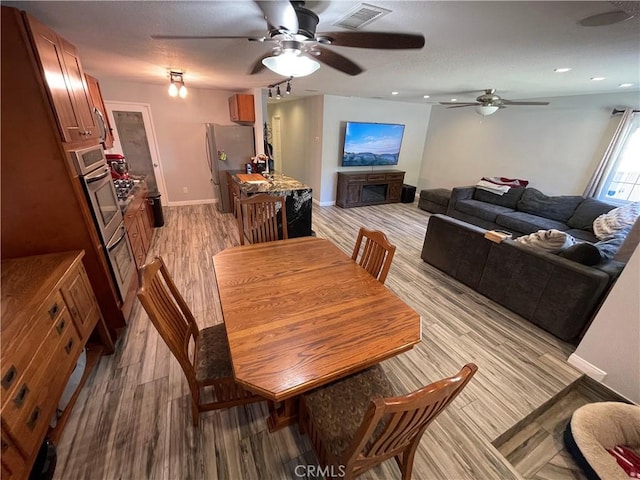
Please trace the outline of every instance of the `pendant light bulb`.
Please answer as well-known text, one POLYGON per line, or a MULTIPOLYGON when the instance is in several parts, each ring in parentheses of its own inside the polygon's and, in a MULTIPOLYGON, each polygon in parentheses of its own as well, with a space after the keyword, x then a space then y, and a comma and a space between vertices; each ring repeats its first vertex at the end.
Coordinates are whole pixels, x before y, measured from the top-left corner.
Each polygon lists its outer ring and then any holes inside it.
POLYGON ((172 80, 169 87, 168 92, 171 97, 176 97, 178 94, 178 88, 173 80, 172 80))
POLYGON ((268 91, 268 98, 272 98, 273 96, 271 88, 269 88, 268 91))
POLYGON ((278 84, 276 91, 276 98, 279 99, 281 98, 281 92, 280 87, 278 84))
POLYGON ((183 82, 179 89, 179 94, 180 98, 186 98, 188 91, 187 93, 187 89, 184 84, 183 82))
POLYGON ((286 89, 286 93, 287 95, 291 94, 291 85, 289 81, 287 83, 286 89))

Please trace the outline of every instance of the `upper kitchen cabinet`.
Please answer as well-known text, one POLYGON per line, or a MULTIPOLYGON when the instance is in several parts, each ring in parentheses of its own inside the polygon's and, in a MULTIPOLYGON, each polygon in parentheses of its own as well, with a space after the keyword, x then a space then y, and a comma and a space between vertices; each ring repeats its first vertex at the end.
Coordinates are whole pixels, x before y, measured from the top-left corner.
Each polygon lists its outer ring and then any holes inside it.
POLYGON ((24 13, 36 53, 54 109, 60 132, 63 142, 74 142, 92 139, 100 139, 100 129, 96 122, 93 105, 80 61, 74 46, 58 35, 52 30, 34 18, 24 13))
POLYGON ((110 125, 100 87, 97 79, 87 74, 85 74, 86 81, 91 99, 94 107, 94 111, 100 134, 100 140, 104 146, 105 149, 109 149, 113 147, 114 139, 111 126, 110 125))
POLYGON ((238 123, 251 124, 255 122, 254 97, 250 94, 235 94, 229 98, 229 108, 231 121, 238 123))

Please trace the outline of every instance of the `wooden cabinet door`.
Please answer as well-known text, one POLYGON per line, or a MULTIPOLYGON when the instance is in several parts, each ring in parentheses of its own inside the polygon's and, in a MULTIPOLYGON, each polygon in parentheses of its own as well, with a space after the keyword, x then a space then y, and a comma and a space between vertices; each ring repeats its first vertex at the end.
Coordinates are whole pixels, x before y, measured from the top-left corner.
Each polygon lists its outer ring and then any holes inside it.
POLYGON ((60 37, 52 30, 32 17, 26 16, 35 48, 41 64, 45 82, 52 102, 63 142, 70 142, 95 138, 99 138, 100 133, 95 120, 93 109, 81 64, 74 46, 60 37))
POLYGON ((97 115, 103 118, 96 118, 97 125, 101 135, 102 135, 101 140, 106 150, 112 148, 114 143, 114 139, 111 126, 106 111, 98 80, 95 78, 85 73, 85 77, 89 94, 93 104, 93 107, 98 110, 97 115), (102 121, 102 127, 100 124, 102 121))
POLYGON ((98 306, 84 269, 81 265, 80 267, 71 273, 70 277, 61 288, 62 294, 81 338, 87 338, 95 326, 100 315, 98 306))
POLYGON ((235 94, 229 98, 229 104, 230 118, 233 122, 242 123, 255 123, 254 97, 250 94, 235 94))
POLYGON ((48 87, 49 94, 54 107, 54 111, 57 118, 61 136, 64 142, 70 142, 84 139, 83 133, 84 129, 75 108, 71 90, 69 86, 64 63, 64 55, 56 33, 33 18, 27 17, 33 41, 43 70, 45 83, 48 87))
POLYGON ((402 181, 394 181, 389 183, 388 191, 387 196, 387 202, 395 202, 400 201, 402 188, 402 181))
POLYGON ((362 185, 358 183, 351 183, 353 184, 348 184, 347 189, 347 194, 346 203, 347 205, 356 204, 361 202, 361 191, 362 185))
POLYGON ((93 109, 93 103, 90 97, 84 73, 76 50, 74 46, 62 38, 58 37, 62 47, 63 57, 69 80, 73 97, 75 101, 78 116, 84 129, 83 139, 100 139, 100 130, 96 122, 93 109))

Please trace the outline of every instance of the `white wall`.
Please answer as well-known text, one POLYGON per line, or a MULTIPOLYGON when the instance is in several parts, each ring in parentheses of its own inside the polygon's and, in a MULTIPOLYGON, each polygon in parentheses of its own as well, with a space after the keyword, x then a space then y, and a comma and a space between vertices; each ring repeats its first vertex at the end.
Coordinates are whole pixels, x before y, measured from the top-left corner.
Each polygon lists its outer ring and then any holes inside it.
POLYGON ((418 188, 446 188, 475 184, 482 176, 500 176, 530 180, 530 185, 550 195, 582 194, 591 175, 602 155, 620 118, 612 117, 611 112, 614 107, 639 105, 638 93, 619 93, 604 95, 593 95, 551 98, 549 106, 507 107, 488 117, 479 116, 472 108, 458 108, 448 109, 439 105, 432 109, 427 134, 418 188))
POLYGON ((162 199, 164 204, 209 202, 215 200, 214 190, 210 181, 211 177, 206 157, 205 142, 205 123, 232 124, 229 117, 228 98, 235 92, 204 89, 188 88, 188 95, 185 99, 169 97, 166 86, 108 80, 100 80, 101 90, 105 101, 123 101, 150 104, 167 191, 162 199), (182 191, 186 186, 188 193, 182 191))
POLYGON ((341 167, 345 122, 352 121, 406 124, 398 164, 394 167, 367 167, 366 171, 391 168, 406 171, 405 183, 416 185, 421 167, 427 129, 431 109, 431 105, 405 103, 382 100, 332 96, 326 95, 324 99, 324 109, 322 133, 322 169, 321 190, 319 198, 321 205, 335 203, 337 183, 337 171, 356 171, 364 169, 352 167, 341 167))
POLYGON ((310 96, 288 101, 268 103, 268 117, 271 125, 275 116, 280 116, 281 132, 282 158, 276 159, 276 163, 281 172, 298 180, 310 186, 313 191, 313 196, 317 201, 321 183, 320 171, 321 163, 321 150, 323 106, 322 96, 310 96))
MULTIPOLYGON (((575 352, 570 358, 570 362, 579 368, 592 366, 607 373, 602 383, 636 403, 640 404, 640 247, 636 249, 575 352)), ((581 368, 589 374, 589 369, 581 368)))

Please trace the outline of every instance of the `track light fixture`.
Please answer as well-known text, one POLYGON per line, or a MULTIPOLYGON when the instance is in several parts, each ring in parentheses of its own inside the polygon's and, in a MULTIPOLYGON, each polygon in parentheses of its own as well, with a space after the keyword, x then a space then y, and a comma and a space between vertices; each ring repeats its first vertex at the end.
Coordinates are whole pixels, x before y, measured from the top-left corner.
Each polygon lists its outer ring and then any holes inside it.
POLYGON ((282 94, 280 86, 281 85, 286 83, 286 87, 285 91, 286 95, 290 95, 292 91, 291 81, 294 77, 289 77, 289 78, 269 85, 267 86, 268 90, 268 98, 273 98, 272 90, 275 89, 275 94, 276 92, 275 99, 282 99, 282 94))
POLYGON ((170 71, 170 85, 168 90, 169 96, 174 97, 178 96, 181 98, 185 98, 187 95, 187 89, 184 83, 183 77, 184 73, 177 71, 170 71))

